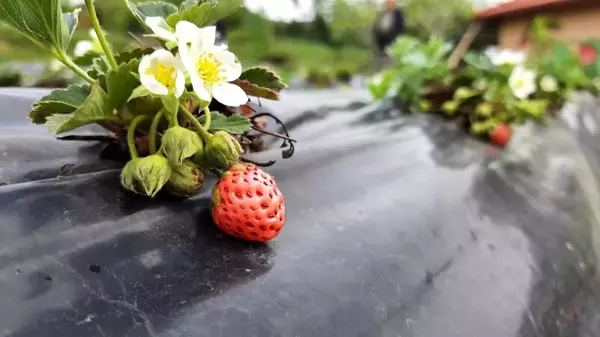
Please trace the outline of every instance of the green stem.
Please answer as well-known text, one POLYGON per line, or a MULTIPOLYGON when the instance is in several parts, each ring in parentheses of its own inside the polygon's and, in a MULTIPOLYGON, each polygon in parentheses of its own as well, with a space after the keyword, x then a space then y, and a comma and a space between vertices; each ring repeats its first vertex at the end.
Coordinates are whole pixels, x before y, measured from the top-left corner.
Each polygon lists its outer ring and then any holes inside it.
POLYGON ((135 131, 138 124, 143 121, 149 118, 149 116, 145 115, 140 115, 142 116, 137 116, 131 123, 129 126, 127 136, 127 140, 130 154, 132 159, 136 159, 139 158, 135 143, 135 131))
POLYGON ((149 146, 151 153, 151 154, 155 154, 157 151, 157 147, 156 143, 157 133, 158 126, 164 114, 164 109, 161 109, 154 118, 151 125, 149 133, 149 146))
POLYGON ((180 104, 180 107, 186 117, 190 120, 197 130, 205 142, 208 142, 209 140, 212 136, 202 125, 188 109, 182 104, 180 104))
POLYGON ((205 117, 204 129, 206 130, 210 130, 211 122, 211 114, 208 106, 207 105, 204 109, 205 117))
POLYGON ((91 84, 94 84, 95 82, 86 72, 77 65, 64 53, 54 53, 55 57, 59 60, 79 76, 91 84))
POLYGON ((118 66, 113 54, 109 46, 103 31, 102 31, 96 11, 93 4, 93 0, 85 0, 85 3, 92 22, 93 27, 98 37, 98 39, 102 47, 113 70, 117 70, 118 66))

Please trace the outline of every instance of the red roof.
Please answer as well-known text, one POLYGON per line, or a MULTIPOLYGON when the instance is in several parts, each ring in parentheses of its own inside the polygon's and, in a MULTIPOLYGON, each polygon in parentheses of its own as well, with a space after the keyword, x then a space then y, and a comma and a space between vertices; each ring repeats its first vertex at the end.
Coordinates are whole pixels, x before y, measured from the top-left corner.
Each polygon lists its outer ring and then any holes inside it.
POLYGON ((568 4, 571 4, 575 2, 579 2, 582 0, 513 0, 513 1, 505 3, 486 9, 475 14, 475 19, 480 20, 489 19, 518 14, 523 14, 568 4))

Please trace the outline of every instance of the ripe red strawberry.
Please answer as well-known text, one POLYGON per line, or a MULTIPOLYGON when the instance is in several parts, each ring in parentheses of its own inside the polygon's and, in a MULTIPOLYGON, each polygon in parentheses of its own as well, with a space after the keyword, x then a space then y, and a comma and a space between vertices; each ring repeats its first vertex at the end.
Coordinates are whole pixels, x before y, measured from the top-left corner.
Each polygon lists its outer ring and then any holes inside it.
POLYGON ((590 65, 595 63, 597 58, 597 51, 593 46, 587 45, 584 44, 579 47, 579 51, 580 63, 585 66, 590 65))
POLYGON ((510 128, 507 124, 503 123, 499 123, 495 128, 493 132, 490 134, 490 138, 491 142, 497 145, 503 146, 507 145, 511 138, 512 133, 510 128))
POLYGON ((221 178, 213 189, 212 204, 212 214, 215 224, 227 234, 250 241, 266 242, 275 238, 284 226, 285 218, 285 207, 283 195, 279 190, 273 177, 254 165, 244 164, 238 164, 231 167, 221 178))

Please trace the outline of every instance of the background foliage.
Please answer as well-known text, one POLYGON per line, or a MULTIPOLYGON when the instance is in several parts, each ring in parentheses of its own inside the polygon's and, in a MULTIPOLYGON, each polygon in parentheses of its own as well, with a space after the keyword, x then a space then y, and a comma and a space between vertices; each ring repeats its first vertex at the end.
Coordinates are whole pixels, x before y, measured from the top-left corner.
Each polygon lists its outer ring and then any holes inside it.
MULTIPOLYGON (((261 13, 253 13, 245 9, 241 9, 225 21, 230 48, 240 59, 243 64, 265 64, 275 68, 288 82, 294 75, 326 85, 335 79, 355 73, 371 73, 373 65, 372 26, 378 11, 382 9, 381 0, 314 0, 316 14, 312 20, 303 22, 284 22, 270 21, 261 13)), ((402 7, 406 17, 407 34, 426 41, 432 34, 449 40, 459 38, 472 12, 468 0, 445 0, 443 6, 435 0, 404 0, 402 7)), ((131 34, 146 42, 142 37, 144 31, 137 20, 127 10, 124 0, 96 0, 96 4, 101 22, 107 32, 109 41, 115 50, 122 51, 138 44, 131 34)), ((13 30, 0 25, 0 60, 23 62, 49 60, 48 56, 13 30)), ((78 40, 90 40, 88 31, 92 26, 84 10, 80 16, 79 28, 74 35, 71 51, 78 40)), ((183 0, 164 0, 179 5, 183 0)), ((65 10, 70 10, 67 0, 63 0, 65 10)), ((139 3, 147 0, 132 0, 139 3)))

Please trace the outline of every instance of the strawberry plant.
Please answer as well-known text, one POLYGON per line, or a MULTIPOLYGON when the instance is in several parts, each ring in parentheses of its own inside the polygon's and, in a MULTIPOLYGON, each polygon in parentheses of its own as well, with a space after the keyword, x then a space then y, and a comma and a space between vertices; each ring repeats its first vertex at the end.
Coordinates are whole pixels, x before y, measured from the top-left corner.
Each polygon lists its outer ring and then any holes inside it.
POLYGON ((542 122, 554 111, 559 109, 574 90, 600 91, 600 74, 597 59, 598 43, 590 40, 579 49, 579 56, 564 44, 553 40, 549 31, 552 22, 544 19, 536 19, 530 35, 531 53, 530 57, 523 52, 491 47, 482 52, 468 52, 463 58, 462 67, 451 72, 447 65, 451 46, 440 39, 433 38, 425 42, 406 36, 398 39, 388 51, 393 61, 392 65, 371 79, 369 88, 374 98, 381 99, 391 96, 397 96, 406 109, 411 110, 438 112, 449 118, 455 119, 468 128, 473 135, 490 137, 493 142, 503 144, 510 139, 510 127, 530 120, 542 122))
POLYGON ((412 109, 419 107, 420 99, 426 92, 430 85, 439 82, 449 75, 450 71, 447 65, 447 58, 453 46, 438 37, 432 37, 425 43, 421 43, 418 39, 408 36, 404 36, 397 39, 389 49, 388 52, 393 61, 392 66, 385 70, 369 83, 369 87, 374 97, 382 98, 390 94, 394 95, 402 99, 407 108, 412 109))
MULTIPOLYGON (((29 115, 33 123, 46 125, 51 134, 57 135, 72 131, 89 124, 97 124, 108 130, 117 139, 127 145, 131 160, 124 167, 120 176, 123 188, 152 198, 163 190, 175 196, 186 197, 200 189, 204 182, 204 175, 211 172, 220 176, 227 172, 218 185, 223 185, 233 170, 235 176, 239 162, 250 162, 242 157, 241 135, 253 129, 260 131, 249 117, 235 113, 235 109, 248 103, 250 96, 278 101, 280 92, 287 87, 276 74, 267 69, 251 67, 244 70, 234 54, 221 45, 216 44, 215 22, 226 17, 242 5, 242 0, 186 0, 178 7, 170 3, 157 1, 137 3, 126 0, 129 10, 161 45, 161 49, 137 49, 118 54, 113 53, 99 22, 92 0, 84 0, 94 29, 94 53, 86 52, 81 55, 89 60, 76 62, 67 54, 81 9, 63 14, 60 0, 0 0, 0 20, 18 31, 54 57, 77 75, 83 83, 52 91, 34 104, 29 115), (83 63, 90 64, 88 69, 80 68, 83 63)), ((271 176, 265 182, 271 189, 262 191, 268 196, 276 192, 282 206, 283 199, 271 176)), ((284 153, 284 159, 293 154, 293 141, 286 136, 282 136, 289 148, 284 153)), ((271 234, 259 236, 261 240, 275 237, 271 234)), ((263 225, 255 217, 254 224, 260 229, 263 225)), ((217 225, 222 225, 222 219, 215 213, 217 225)), ((271 227, 270 219, 265 216, 264 225, 271 227)), ((258 193, 255 185, 246 190, 258 193)), ((267 174, 252 168, 261 177, 267 174)))

